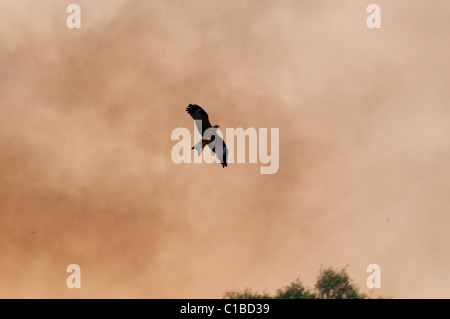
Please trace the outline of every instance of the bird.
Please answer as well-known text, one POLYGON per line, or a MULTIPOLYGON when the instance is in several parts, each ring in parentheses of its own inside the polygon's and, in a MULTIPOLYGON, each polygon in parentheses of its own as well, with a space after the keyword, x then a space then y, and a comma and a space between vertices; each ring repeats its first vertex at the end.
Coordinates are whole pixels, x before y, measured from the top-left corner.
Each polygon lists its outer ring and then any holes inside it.
POLYGON ((208 115, 203 108, 196 104, 189 104, 186 108, 187 113, 193 118, 198 129, 203 138, 195 145, 191 149, 197 150, 199 156, 203 149, 207 145, 215 153, 221 163, 222 167, 227 167, 228 151, 225 143, 221 137, 217 133, 217 128, 219 128, 219 125, 212 126, 209 120, 208 115), (211 142, 216 141, 213 143, 211 142))

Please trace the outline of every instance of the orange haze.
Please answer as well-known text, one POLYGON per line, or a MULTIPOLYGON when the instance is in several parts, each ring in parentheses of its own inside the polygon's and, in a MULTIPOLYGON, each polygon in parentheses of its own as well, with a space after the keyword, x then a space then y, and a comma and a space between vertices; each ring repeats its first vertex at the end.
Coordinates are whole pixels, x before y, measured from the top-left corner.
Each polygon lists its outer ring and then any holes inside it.
POLYGON ((373 263, 381 265, 382 289, 374 289, 372 294, 406 298, 450 298, 450 68, 450 1, 380 0, 382 29, 367 29, 366 22, 368 1, 332 0, 266 0, 112 1, 0 0, 0 297, 89 298, 220 298, 227 290, 250 288, 271 293, 300 276, 306 286, 312 286, 321 266, 345 267, 363 292, 368 292, 366 266, 373 263), (280 166, 277 175, 260 175, 259 164, 231 164, 225 170, 218 164, 173 164, 171 130, 187 126, 193 134, 193 121, 184 110, 188 102, 204 106, 212 123, 225 127, 280 128, 280 166), (81 6, 81 29, 66 28, 66 6, 74 1, 81 6), (66 288, 66 266, 73 263, 81 266, 81 289, 66 288))

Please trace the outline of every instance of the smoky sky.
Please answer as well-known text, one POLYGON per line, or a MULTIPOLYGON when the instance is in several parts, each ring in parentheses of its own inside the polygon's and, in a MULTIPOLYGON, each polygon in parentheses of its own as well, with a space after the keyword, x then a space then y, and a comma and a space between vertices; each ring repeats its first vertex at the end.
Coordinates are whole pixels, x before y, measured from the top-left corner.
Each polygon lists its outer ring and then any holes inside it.
POLYGON ((398 298, 448 298, 450 255, 450 144, 449 1, 377 1, 381 8, 381 29, 366 28, 368 1, 234 1, 118 1, 75 1, 81 6, 81 29, 66 28, 66 7, 74 1, 0 0, 0 297, 89 298, 221 298, 226 291, 243 288, 272 292, 300 277, 306 286, 312 286, 321 266, 345 267, 358 286, 366 293, 367 264, 379 264, 382 288, 370 293, 398 298), (184 109, 190 103, 200 104, 207 110, 211 123, 226 127, 280 128, 280 161, 278 174, 260 175, 260 164, 230 164, 225 170, 218 164, 173 164, 171 130, 184 126, 194 132, 194 123, 184 109), (80 264, 82 289, 66 288, 66 266, 80 264))

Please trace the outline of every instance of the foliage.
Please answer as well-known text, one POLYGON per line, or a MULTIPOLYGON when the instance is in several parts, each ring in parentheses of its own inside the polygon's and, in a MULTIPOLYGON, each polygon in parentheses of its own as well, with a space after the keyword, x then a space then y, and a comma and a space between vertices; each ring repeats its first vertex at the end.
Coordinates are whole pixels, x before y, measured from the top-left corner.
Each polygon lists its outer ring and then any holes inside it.
POLYGON ((273 297, 276 299, 314 299, 315 295, 308 290, 310 289, 306 289, 301 282, 299 278, 298 278, 293 282, 287 286, 283 288, 278 289, 276 295, 273 297))
POLYGON ((261 293, 253 292, 248 288, 243 291, 244 292, 232 291, 226 292, 224 296, 225 299, 268 299, 272 298, 266 293, 261 293))
POLYGON ((242 292, 236 291, 230 291, 224 294, 224 299, 368 299, 369 296, 360 292, 356 284, 349 277, 345 268, 339 271, 329 267, 320 270, 314 289, 309 289, 304 286, 299 278, 285 287, 278 289, 275 295, 271 295, 267 293, 260 293, 254 292, 248 288, 242 292))
POLYGON ((368 298, 367 295, 358 292, 358 288, 352 281, 349 277, 345 269, 345 268, 340 271, 333 270, 332 268, 327 268, 325 269, 321 269, 319 276, 315 285, 316 291, 316 297, 319 299, 364 299, 368 298))

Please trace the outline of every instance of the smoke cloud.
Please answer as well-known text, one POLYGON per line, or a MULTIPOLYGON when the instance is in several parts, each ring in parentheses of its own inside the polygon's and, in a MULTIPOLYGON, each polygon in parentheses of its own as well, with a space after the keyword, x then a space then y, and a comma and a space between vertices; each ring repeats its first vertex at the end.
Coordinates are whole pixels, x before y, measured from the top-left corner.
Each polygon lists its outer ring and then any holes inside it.
POLYGON ((382 268, 381 288, 372 293, 402 298, 449 298, 450 234, 450 122, 449 1, 380 1, 382 29, 367 29, 367 1, 194 1, 75 1, 81 8, 81 29, 68 29, 66 8, 70 1, 0 1, 0 8, 0 298, 220 298, 228 290, 246 288, 271 292, 300 276, 307 286, 312 286, 321 266, 345 267, 365 293, 366 266, 375 263, 382 268), (194 132, 194 122, 184 110, 188 103, 197 103, 207 110, 211 123, 224 128, 279 128, 279 169, 276 175, 260 175, 260 164, 231 164, 225 170, 218 164, 173 164, 171 130, 184 126, 194 132), (81 266, 81 289, 66 288, 66 268, 70 263, 81 266))

